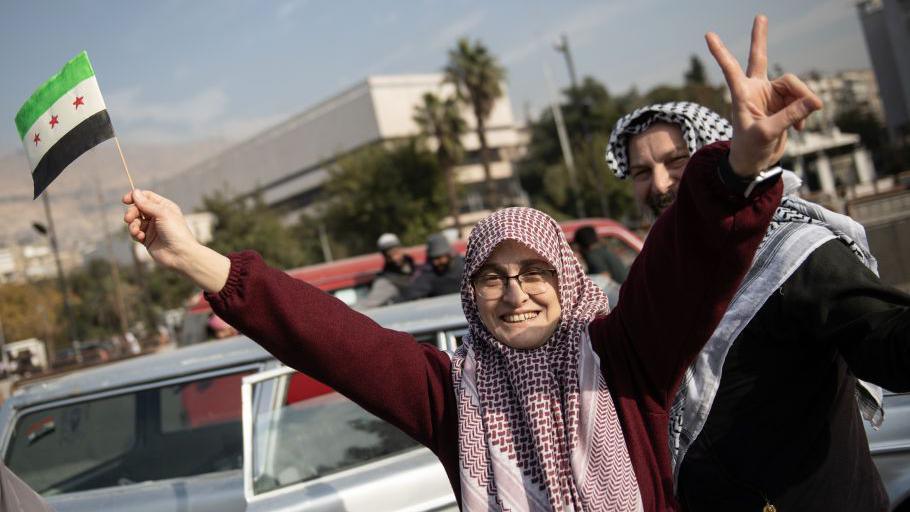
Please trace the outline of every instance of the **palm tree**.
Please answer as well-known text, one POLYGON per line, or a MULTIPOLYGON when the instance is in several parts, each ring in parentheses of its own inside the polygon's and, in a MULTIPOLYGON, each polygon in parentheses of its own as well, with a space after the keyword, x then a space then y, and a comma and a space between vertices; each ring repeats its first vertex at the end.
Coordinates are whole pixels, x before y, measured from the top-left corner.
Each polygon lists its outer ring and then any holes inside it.
POLYGON ((431 137, 435 139, 437 160, 444 173, 447 191, 450 214, 453 219, 454 225, 460 237, 462 228, 459 215, 459 204, 454 173, 456 165, 462 160, 464 153, 461 137, 466 130, 466 124, 461 116, 458 104, 454 98, 441 99, 433 93, 427 93, 423 95, 423 103, 415 107, 414 120, 420 128, 424 139, 431 137))
POLYGON ((484 172, 487 196, 486 201, 488 208, 493 209, 499 206, 498 196, 491 176, 489 152, 486 136, 486 122, 490 115, 496 100, 502 96, 501 82, 505 77, 505 71, 479 40, 472 43, 466 38, 461 38, 448 55, 449 61, 445 68, 446 80, 455 85, 458 99, 470 107, 475 117, 477 134, 480 145, 480 154, 484 172))

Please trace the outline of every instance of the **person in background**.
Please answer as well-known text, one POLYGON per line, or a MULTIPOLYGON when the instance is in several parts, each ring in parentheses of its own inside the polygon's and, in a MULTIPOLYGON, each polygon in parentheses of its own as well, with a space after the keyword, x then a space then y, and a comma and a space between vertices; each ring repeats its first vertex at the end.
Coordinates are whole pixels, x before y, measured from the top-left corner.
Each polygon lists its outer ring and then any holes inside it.
POLYGON ((356 303, 355 308, 360 309, 372 308, 397 302, 411 282, 416 270, 416 266, 412 258, 406 254, 398 237, 392 233, 384 233, 377 239, 377 247, 384 259, 384 265, 382 270, 373 281, 368 295, 356 303))
MULTIPOLYGON (((888 498, 870 454, 861 417, 878 427, 883 419, 881 388, 856 380, 865 379, 898 391, 910 391, 910 297, 880 282, 863 227, 853 220, 796 197, 801 182, 795 174, 776 167, 768 172, 782 174, 784 195, 744 282, 714 333, 686 375, 671 411, 669 439, 677 495, 686 511, 755 510, 773 506, 780 511, 888 511, 888 498)), ((659 217, 676 202, 683 171, 692 155, 702 147, 731 137, 735 130, 728 121, 707 108, 693 103, 678 102, 645 106, 618 120, 610 140, 607 160, 619 178, 631 177, 636 200, 659 217)), ((689 271, 682 266, 674 267, 681 276, 689 271)))
POLYGON ((237 328, 235 328, 219 316, 215 314, 212 314, 208 321, 207 325, 214 339, 222 339, 234 336, 238 334, 237 328))
POLYGON ((617 256, 613 254, 605 244, 599 240, 596 232, 593 226, 586 225, 579 228, 575 234, 574 240, 586 264, 588 274, 608 274, 611 279, 620 285, 624 282, 628 273, 628 269, 617 256))
POLYGON ((453 250, 447 238, 441 233, 436 233, 427 238, 427 263, 421 266, 415 278, 405 291, 402 297, 402 301, 407 301, 455 293, 460 292, 464 265, 464 258, 453 250))

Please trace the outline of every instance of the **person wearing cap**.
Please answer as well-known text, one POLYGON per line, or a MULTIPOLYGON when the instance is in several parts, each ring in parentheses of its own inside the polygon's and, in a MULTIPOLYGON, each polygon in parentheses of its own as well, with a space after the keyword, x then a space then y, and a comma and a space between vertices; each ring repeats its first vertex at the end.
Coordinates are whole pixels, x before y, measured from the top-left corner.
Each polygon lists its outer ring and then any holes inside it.
MULTIPOLYGON (((796 175, 777 166, 766 173, 782 175, 784 194, 744 281, 720 322, 682 381, 670 413, 669 444, 675 491, 686 512, 723 510, 888 511, 888 497, 871 457, 862 423, 864 418, 877 428, 884 418, 881 388, 857 379, 866 379, 898 392, 910 389, 910 297, 881 283, 861 224, 796 196, 801 183, 796 175)), ((734 126, 713 111, 693 103, 677 102, 645 106, 618 120, 611 136, 606 157, 618 178, 631 177, 636 200, 658 217, 675 203, 684 170, 690 158, 700 148, 732 137, 734 126)))
POLYGON ((398 300, 413 278, 416 266, 412 258, 406 254, 398 237, 392 233, 383 233, 377 241, 377 246, 384 259, 384 265, 382 271, 377 275, 372 283, 369 294, 364 298, 356 303, 355 308, 362 309, 376 307, 393 303, 398 300))
POLYGON ((427 262, 420 267, 415 278, 402 295, 402 301, 406 301, 455 293, 460 292, 464 263, 464 258, 453 250, 447 238, 440 232, 427 237, 427 262))

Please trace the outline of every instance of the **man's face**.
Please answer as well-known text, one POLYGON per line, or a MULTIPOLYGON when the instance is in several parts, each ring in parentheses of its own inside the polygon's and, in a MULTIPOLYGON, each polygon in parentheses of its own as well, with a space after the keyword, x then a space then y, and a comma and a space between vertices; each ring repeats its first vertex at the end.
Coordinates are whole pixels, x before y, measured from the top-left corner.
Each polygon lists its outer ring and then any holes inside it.
POLYGON ((400 247, 394 247, 385 251, 385 255, 387 260, 399 266, 401 266, 404 261, 404 257, 405 253, 404 249, 400 247))
POLYGON ((675 200, 679 183, 690 156, 679 126, 665 123, 655 123, 645 131, 630 138, 628 152, 630 169, 635 197, 640 204, 649 208, 657 216, 675 200))
POLYGON ((451 256, 449 255, 436 256, 438 257, 431 258, 431 263, 435 270, 437 272, 441 274, 447 272, 448 268, 451 261, 451 256))

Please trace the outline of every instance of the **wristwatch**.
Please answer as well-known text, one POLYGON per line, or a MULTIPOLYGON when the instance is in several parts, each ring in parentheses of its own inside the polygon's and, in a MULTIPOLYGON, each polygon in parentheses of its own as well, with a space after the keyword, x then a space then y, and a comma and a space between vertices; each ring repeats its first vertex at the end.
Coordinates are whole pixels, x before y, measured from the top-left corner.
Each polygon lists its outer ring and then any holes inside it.
POLYGON ((764 188, 763 185, 772 185, 782 173, 783 169, 780 165, 776 165, 768 169, 763 171, 752 177, 744 177, 735 173, 729 162, 729 152, 726 157, 722 158, 718 170, 719 176, 721 180, 730 192, 748 198, 759 188, 764 188))

